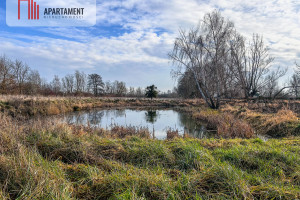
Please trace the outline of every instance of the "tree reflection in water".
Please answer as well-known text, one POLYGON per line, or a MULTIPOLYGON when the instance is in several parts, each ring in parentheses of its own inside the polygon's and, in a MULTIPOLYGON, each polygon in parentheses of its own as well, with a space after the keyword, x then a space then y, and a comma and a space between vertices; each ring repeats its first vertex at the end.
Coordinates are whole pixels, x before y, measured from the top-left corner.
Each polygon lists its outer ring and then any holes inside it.
POLYGON ((151 123, 154 124, 156 122, 159 115, 158 111, 156 110, 149 110, 145 112, 146 121, 151 123))
POLYGON ((125 116, 126 118, 126 110, 124 109, 117 109, 116 111, 115 109, 114 116, 117 117, 124 117, 125 116))
POLYGON ((67 123, 72 124, 77 124, 75 125, 81 124, 85 124, 85 119, 84 115, 81 115, 77 113, 76 114, 68 115, 64 118, 66 118, 67 123))
POLYGON ((88 115, 88 122, 92 125, 96 126, 101 124, 101 121, 104 115, 104 111, 92 111, 94 112, 89 112, 88 115))
POLYGON ((179 118, 178 122, 180 127, 181 126, 184 127, 184 133, 187 133, 192 136, 196 138, 203 138, 207 137, 207 134, 206 129, 204 125, 198 125, 195 120, 193 120, 189 114, 183 112, 179 112, 178 114, 179 118))

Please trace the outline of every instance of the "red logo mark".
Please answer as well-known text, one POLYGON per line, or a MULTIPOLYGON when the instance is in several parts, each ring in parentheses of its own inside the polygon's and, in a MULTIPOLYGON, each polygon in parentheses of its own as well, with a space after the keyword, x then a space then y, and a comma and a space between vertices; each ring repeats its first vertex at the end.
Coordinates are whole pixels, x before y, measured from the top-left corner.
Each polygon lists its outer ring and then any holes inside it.
POLYGON ((20 14, 20 7, 21 1, 27 1, 28 3, 28 20, 39 20, 39 5, 35 4, 37 3, 32 1, 34 0, 18 0, 18 19, 19 21, 21 17, 20 14))

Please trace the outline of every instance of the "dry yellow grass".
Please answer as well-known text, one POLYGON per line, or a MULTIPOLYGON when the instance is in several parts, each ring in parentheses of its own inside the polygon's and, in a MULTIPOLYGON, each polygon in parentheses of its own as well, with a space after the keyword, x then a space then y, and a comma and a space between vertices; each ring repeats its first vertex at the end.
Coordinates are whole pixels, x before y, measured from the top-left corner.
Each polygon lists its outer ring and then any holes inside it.
POLYGON ((273 125, 281 123, 289 122, 293 123, 298 123, 299 121, 299 119, 297 115, 293 111, 286 109, 281 109, 283 110, 279 110, 276 114, 272 114, 271 116, 267 118, 265 123, 267 124, 271 124, 273 125))
POLYGON ((228 138, 234 138, 239 137, 246 138, 250 138, 254 136, 254 131, 250 125, 246 120, 240 119, 236 117, 228 111, 234 111, 233 107, 229 106, 227 106, 226 111, 214 110, 205 108, 201 108, 198 110, 193 110, 192 113, 193 118, 207 123, 207 128, 209 129, 216 130, 218 135, 221 137, 228 138))
POLYGON ((256 131, 260 134, 265 134, 269 135, 273 137, 278 137, 296 135, 300 135, 300 130, 299 125, 300 127, 299 119, 298 115, 293 111, 285 107, 279 110, 275 113, 262 113, 251 110, 250 109, 236 106, 227 106, 222 107, 222 112, 228 112, 234 114, 236 117, 241 118, 249 122, 256 131))
POLYGON ((180 107, 195 106, 203 103, 199 100, 193 100, 171 99, 154 99, 152 100, 143 98, 139 99, 135 98, 110 98, 102 97, 104 98, 86 97, 51 97, 29 96, 8 96, 0 96, 0 111, 8 113, 13 116, 18 116, 22 115, 25 116, 48 115, 58 114, 63 113, 82 110, 87 110, 95 108, 120 107, 149 107, 147 106, 156 107, 180 107))

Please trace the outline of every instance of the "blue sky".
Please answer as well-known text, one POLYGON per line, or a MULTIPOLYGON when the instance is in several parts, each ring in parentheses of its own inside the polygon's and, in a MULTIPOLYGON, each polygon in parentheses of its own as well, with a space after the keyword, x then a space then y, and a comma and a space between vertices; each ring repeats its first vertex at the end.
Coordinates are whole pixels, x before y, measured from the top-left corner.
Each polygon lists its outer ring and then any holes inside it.
POLYGON ((106 80, 118 80, 125 81, 127 85, 136 87, 140 86, 145 87, 150 84, 155 83, 161 91, 165 91, 176 86, 176 82, 170 77, 170 72, 173 67, 166 54, 171 51, 174 40, 177 35, 179 27, 184 28, 195 26, 205 13, 210 12, 215 9, 220 9, 223 15, 233 21, 238 31, 248 37, 255 33, 263 34, 266 44, 271 48, 271 53, 275 58, 274 66, 281 66, 288 67, 289 71, 285 78, 286 81, 293 72, 294 61, 300 61, 300 2, 296 0, 253 0, 249 1, 239 0, 171 0, 167 1, 157 0, 97 0, 97 24, 92 27, 52 27, 14 28, 6 26, 5 13, 5 0, 0 3, 0 54, 4 54, 13 59, 19 58, 26 62, 31 68, 39 70, 42 76, 50 81, 56 73, 61 77, 76 70, 80 70, 86 73, 98 73, 106 80))

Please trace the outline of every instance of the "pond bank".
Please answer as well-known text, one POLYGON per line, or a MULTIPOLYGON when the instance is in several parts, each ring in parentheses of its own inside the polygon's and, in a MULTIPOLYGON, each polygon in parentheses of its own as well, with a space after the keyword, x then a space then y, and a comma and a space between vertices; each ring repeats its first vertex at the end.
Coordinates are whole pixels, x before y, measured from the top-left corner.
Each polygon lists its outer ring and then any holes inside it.
POLYGON ((20 97, 16 97, 12 98, 0 99, 0 111, 5 112, 14 117, 22 115, 23 116, 35 116, 40 115, 44 116, 49 115, 53 115, 75 111, 85 110, 89 110, 95 108, 101 108, 124 107, 128 108, 141 107, 179 107, 196 106, 203 103, 199 100, 164 99, 155 99, 153 100, 141 98, 142 99, 132 98, 87 98, 65 97, 66 98, 57 97, 59 98, 33 97, 24 98, 20 97))

